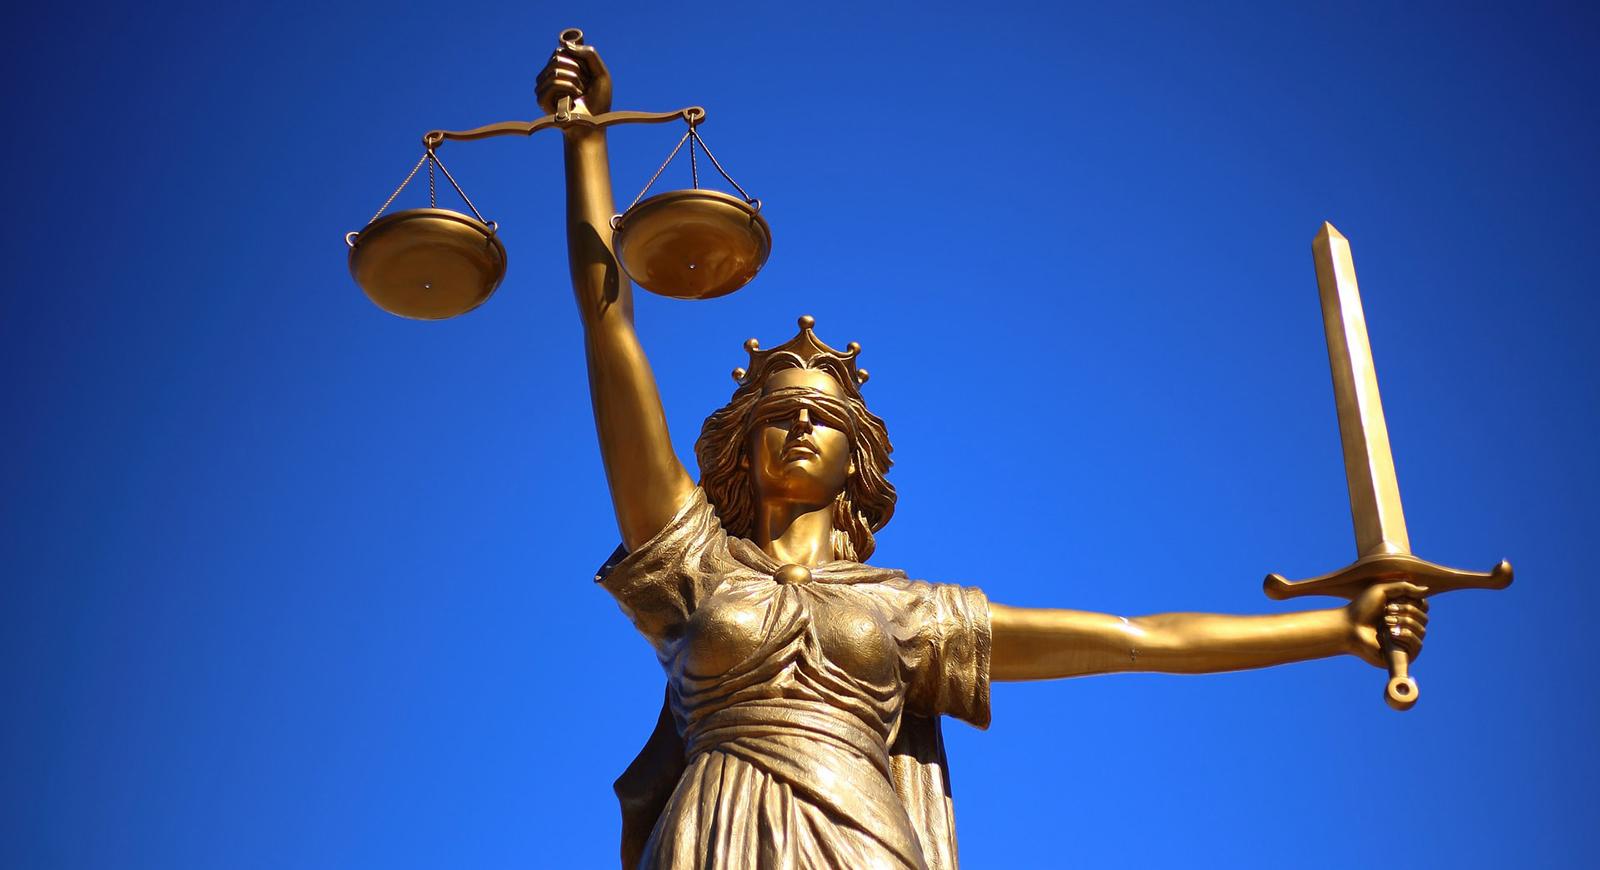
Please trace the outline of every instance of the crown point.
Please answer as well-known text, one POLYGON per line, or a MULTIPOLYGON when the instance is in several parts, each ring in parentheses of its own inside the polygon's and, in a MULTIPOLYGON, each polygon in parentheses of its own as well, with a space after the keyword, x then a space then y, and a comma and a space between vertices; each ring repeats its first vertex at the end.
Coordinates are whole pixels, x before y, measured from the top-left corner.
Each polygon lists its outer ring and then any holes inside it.
POLYGON ((846 347, 847 352, 853 355, 859 353, 861 349, 861 345, 857 342, 850 342, 846 347))
POLYGON ((820 340, 812 330, 816 319, 810 315, 802 315, 797 320, 801 330, 794 338, 769 350, 762 350, 757 338, 750 338, 744 345, 751 357, 747 366, 735 370, 734 377, 741 387, 764 382, 771 370, 792 368, 825 370, 844 388, 851 389, 865 383, 868 376, 866 371, 853 368, 861 347, 859 343, 851 342, 846 351, 836 350, 820 340))

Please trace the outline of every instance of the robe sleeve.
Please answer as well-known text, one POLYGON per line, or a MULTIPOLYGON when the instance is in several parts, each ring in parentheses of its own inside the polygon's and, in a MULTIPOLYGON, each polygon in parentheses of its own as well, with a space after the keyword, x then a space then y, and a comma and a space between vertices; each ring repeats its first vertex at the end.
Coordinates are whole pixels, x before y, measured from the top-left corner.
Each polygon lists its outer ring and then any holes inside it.
POLYGON ((621 547, 596 574, 595 581, 611 594, 638 630, 660 650, 678 637, 697 606, 712 592, 726 573, 730 560, 726 536, 702 489, 697 486, 673 519, 651 539, 630 553, 621 547))
POLYGON ((909 604, 901 609, 899 632, 901 659, 907 685, 907 710, 925 716, 950 715, 983 729, 990 723, 990 661, 992 642, 989 605, 986 596, 978 588, 916 581, 901 581, 909 604))

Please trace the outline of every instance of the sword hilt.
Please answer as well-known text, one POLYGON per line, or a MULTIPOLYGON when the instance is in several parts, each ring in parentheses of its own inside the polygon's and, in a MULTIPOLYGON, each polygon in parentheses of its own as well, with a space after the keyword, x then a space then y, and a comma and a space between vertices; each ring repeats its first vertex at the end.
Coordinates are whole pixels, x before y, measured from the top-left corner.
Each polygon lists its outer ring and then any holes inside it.
MULTIPOLYGON (((1330 595, 1352 600, 1374 584, 1404 580, 1427 587, 1426 597, 1460 589, 1504 589, 1513 582, 1513 569, 1509 562, 1502 560, 1489 572, 1470 572, 1435 564, 1405 553, 1382 553, 1364 557, 1336 572, 1305 580, 1291 581, 1278 574, 1269 574, 1262 585, 1269 598, 1283 600, 1309 595, 1330 595)), ((1387 633, 1379 630, 1390 676, 1385 688, 1385 701, 1398 711, 1408 710, 1415 704, 1419 694, 1418 684, 1409 674, 1409 654, 1392 643, 1387 633)))
POLYGON ((1406 651, 1395 646, 1381 631, 1379 635, 1385 637, 1384 646, 1387 656, 1390 677, 1385 687, 1385 701, 1397 711, 1409 710, 1417 701, 1419 689, 1415 680, 1408 673, 1409 655, 1406 651))

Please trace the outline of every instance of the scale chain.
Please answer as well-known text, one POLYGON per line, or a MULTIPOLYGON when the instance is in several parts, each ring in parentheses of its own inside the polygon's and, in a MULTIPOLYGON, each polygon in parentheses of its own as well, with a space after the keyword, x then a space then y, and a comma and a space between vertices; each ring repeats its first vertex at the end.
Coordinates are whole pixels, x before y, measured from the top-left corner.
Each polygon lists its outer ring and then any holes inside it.
POLYGON ((694 134, 693 126, 679 141, 669 154, 666 159, 651 177, 645 186, 630 204, 628 208, 629 210, 642 199, 671 162, 682 147, 694 134))
POLYGON ((448 181, 479 221, 492 227, 493 229, 494 225, 485 219, 462 189, 448 169, 432 150, 428 154, 448 181))
POLYGON ((691 122, 689 129, 671 151, 667 157, 625 211, 631 209, 641 201, 674 159, 685 143, 689 143, 690 153, 692 186, 699 189, 696 145, 706 153, 708 159, 716 170, 730 185, 736 189, 745 202, 760 208, 759 200, 752 197, 733 179, 716 158, 697 131, 696 126, 691 122))
POLYGON ((422 165, 431 156, 431 152, 426 152, 401 183, 382 205, 368 222, 370 224, 383 214, 413 178, 422 165))
POLYGON ((699 190, 698 175, 698 169, 696 153, 696 143, 701 139, 694 131, 693 125, 690 129, 689 151, 690 153, 692 188, 699 190))
POLYGON ((701 149, 705 151, 709 160, 726 181, 737 190, 747 203, 755 204, 759 210, 759 201, 751 197, 726 171, 717 160, 698 133, 691 127, 691 132, 699 143, 701 149))
POLYGON ((428 164, 429 204, 431 208, 437 208, 436 181, 434 170, 435 164, 478 220, 493 227, 491 223, 484 218, 432 149, 427 149, 406 177, 368 222, 369 225, 383 214, 415 176, 425 162, 428 164))

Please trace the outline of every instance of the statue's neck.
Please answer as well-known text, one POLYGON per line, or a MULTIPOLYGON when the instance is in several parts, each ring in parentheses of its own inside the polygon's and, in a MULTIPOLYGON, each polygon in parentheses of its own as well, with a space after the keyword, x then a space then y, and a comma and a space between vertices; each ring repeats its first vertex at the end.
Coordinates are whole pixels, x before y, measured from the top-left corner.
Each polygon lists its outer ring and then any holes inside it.
POLYGON ((834 528, 832 518, 832 505, 811 509, 795 504, 782 502, 762 504, 758 507, 755 542, 766 553, 780 563, 801 565, 810 567, 834 560, 831 538, 834 528))

